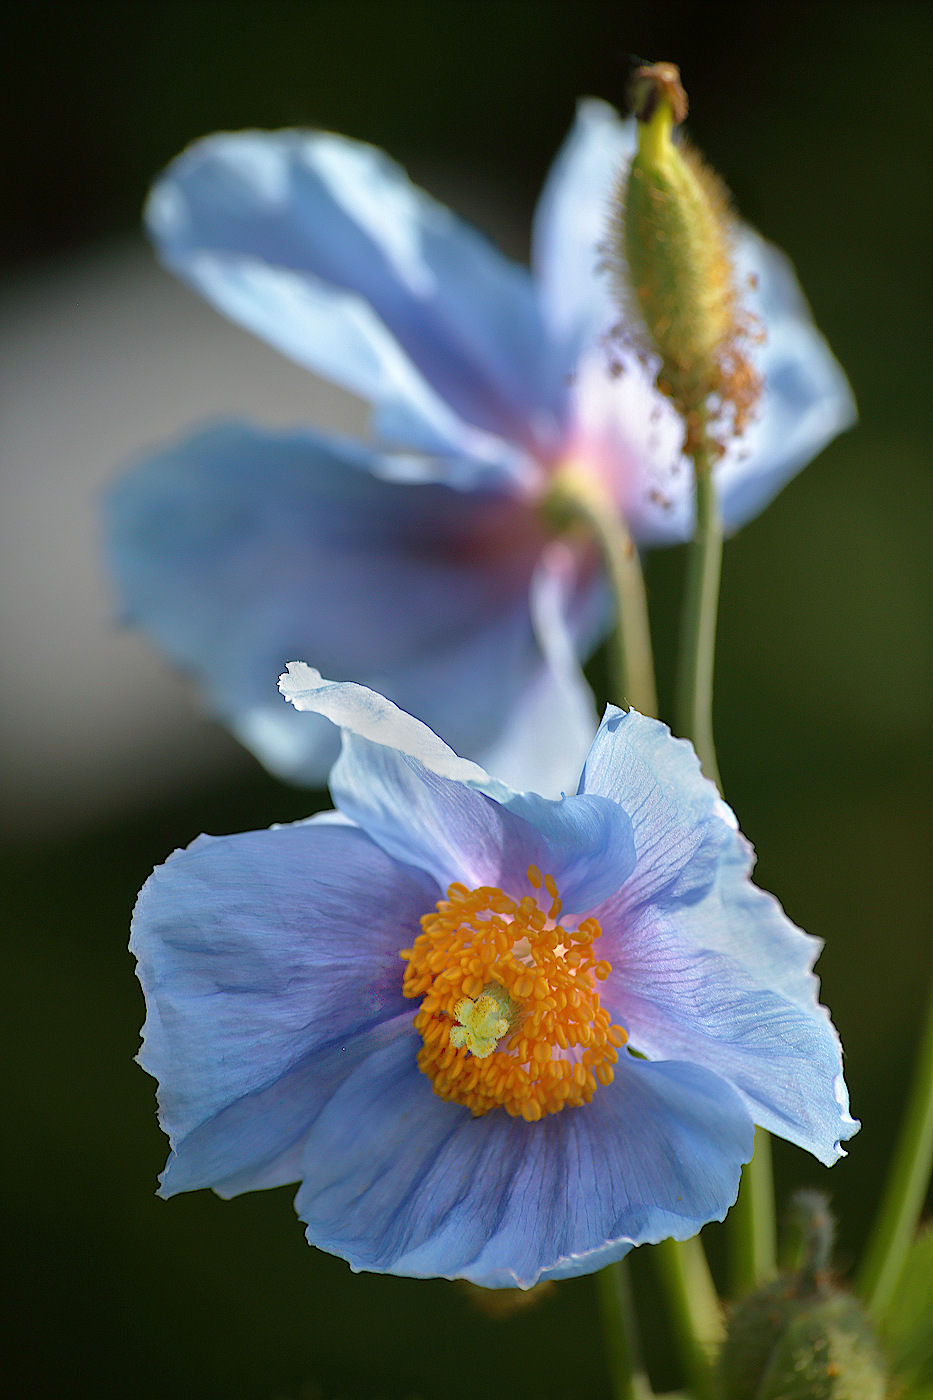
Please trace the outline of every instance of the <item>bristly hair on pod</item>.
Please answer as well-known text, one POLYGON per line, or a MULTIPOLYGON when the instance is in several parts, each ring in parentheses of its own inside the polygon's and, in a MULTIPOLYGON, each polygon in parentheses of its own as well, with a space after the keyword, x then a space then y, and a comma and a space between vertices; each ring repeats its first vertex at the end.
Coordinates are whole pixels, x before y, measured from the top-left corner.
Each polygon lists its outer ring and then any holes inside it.
POLYGON ((686 423, 684 450, 689 454, 705 438, 714 451, 723 451, 725 438, 742 434, 762 390, 761 379, 743 351, 743 344, 762 335, 760 328, 742 307, 736 283, 732 249, 734 218, 729 193, 720 178, 674 129, 686 118, 689 103, 676 66, 668 62, 640 66, 633 75, 630 94, 638 126, 639 146, 633 161, 620 177, 613 195, 607 260, 615 292, 626 321, 636 328, 631 338, 638 352, 661 356, 656 387, 673 401, 686 423), (715 422, 711 433, 705 423, 709 417, 715 422))

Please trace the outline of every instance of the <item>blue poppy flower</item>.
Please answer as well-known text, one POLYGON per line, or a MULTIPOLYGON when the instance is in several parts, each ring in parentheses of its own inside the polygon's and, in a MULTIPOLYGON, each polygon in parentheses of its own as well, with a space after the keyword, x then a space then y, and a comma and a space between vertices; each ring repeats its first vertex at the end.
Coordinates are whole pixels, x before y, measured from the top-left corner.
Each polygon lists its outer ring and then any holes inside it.
POLYGON ((223 1195, 299 1181, 296 1206, 311 1242, 366 1270, 467 1279, 490 1288, 593 1271, 641 1243, 688 1237, 732 1205, 757 1122, 832 1164, 858 1125, 848 1114, 838 1041, 810 970, 820 944, 791 925, 774 899, 750 884, 751 851, 687 742, 674 740, 660 722, 610 708, 594 741, 575 795, 556 800, 515 792, 448 748, 425 726, 358 684, 326 682, 307 665, 291 664, 281 687, 298 711, 326 717, 342 731, 342 750, 330 780, 338 811, 306 822, 223 838, 200 837, 154 872, 136 904, 132 941, 148 1006, 140 1063, 159 1080, 160 1118, 174 1148, 160 1183, 163 1196, 208 1185, 223 1195))
MULTIPOLYGON (((517 265, 408 181, 403 171, 374 148, 326 132, 221 134, 196 143, 172 164, 151 193, 146 219, 163 261, 228 315, 294 359, 372 403, 376 443, 363 446, 308 430, 276 433, 240 424, 209 428, 160 451, 129 474, 108 496, 108 553, 126 614, 199 681, 212 708, 273 771, 300 782, 322 780, 338 746, 331 725, 299 724, 267 699, 287 655, 309 655, 325 673, 371 684, 513 785, 556 794, 574 782, 597 721, 578 667, 608 626, 609 610, 596 553, 578 542, 556 544, 539 508, 556 470, 570 462, 600 476, 642 546, 673 544, 693 533, 692 469, 682 453, 683 426, 633 349, 618 338, 620 315, 602 253, 614 186, 634 151, 634 127, 601 102, 586 102, 545 186, 535 222, 533 273, 517 265)), ((847 381, 812 323, 787 260, 748 228, 737 227, 734 251, 738 278, 765 337, 750 353, 766 384, 758 415, 716 466, 726 524, 732 530, 758 512, 796 471, 854 418, 847 381)))

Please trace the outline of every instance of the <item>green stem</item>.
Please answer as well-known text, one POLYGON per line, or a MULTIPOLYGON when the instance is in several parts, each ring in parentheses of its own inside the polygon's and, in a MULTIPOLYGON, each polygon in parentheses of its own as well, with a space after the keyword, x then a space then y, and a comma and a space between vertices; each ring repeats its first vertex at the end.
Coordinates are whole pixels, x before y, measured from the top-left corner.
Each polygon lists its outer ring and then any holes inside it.
POLYGON ((654 718, 658 713, 650 630, 644 581, 637 549, 626 524, 609 495, 598 480, 590 474, 568 467, 556 475, 545 507, 558 520, 575 519, 583 522, 597 539, 609 574, 616 610, 616 623, 610 643, 611 694, 616 703, 624 704, 654 718))
POLYGON ((765 1283, 776 1271, 776 1237, 774 1207, 774 1189, 770 1137, 764 1129, 756 1127, 753 1158, 743 1169, 738 1199, 728 1217, 729 1231, 730 1295, 736 1301, 765 1283))
POLYGON ((621 1260, 602 1269, 595 1276, 600 1315, 612 1390, 613 1400, 651 1400, 653 1392, 642 1362, 628 1270, 627 1261, 621 1260))
MULTIPOLYGON (((574 519, 584 522, 600 543, 615 598, 617 622, 611 648, 613 699, 625 702, 649 717, 656 717, 658 710, 646 596, 638 553, 627 527, 609 496, 594 477, 567 467, 557 476, 548 500, 548 509, 559 524, 574 519)), ((714 1381, 710 1358, 722 1339, 722 1319, 718 1299, 700 1238, 680 1242, 668 1240, 654 1250, 677 1324, 677 1334, 685 1369, 700 1400, 712 1400, 714 1381)), ((618 1391, 629 1397, 648 1383, 637 1360, 632 1334, 614 1319, 626 1314, 615 1301, 620 1286, 605 1269, 599 1277, 601 1308, 614 1376, 623 1377, 615 1383, 633 1388, 618 1391)), ((715 588, 713 595, 713 630, 715 626, 715 588)), ((718 588, 718 561, 715 581, 718 588)))
POLYGON ((696 533, 689 552, 682 616, 675 710, 675 727, 678 734, 693 741, 705 775, 721 787, 713 738, 712 715, 713 674, 722 547, 722 529, 709 449, 705 441, 695 453, 696 501, 696 533))
POLYGON ((893 1295, 918 1223, 933 1166, 933 997, 931 993, 924 1033, 921 1042, 908 1104, 882 1201, 859 1274, 857 1288, 876 1317, 883 1315, 893 1295))
MULTIPOLYGON (((705 775, 722 788, 714 744, 712 708, 715 647, 722 552, 722 529, 709 442, 704 436, 694 452, 696 491, 696 531, 689 553, 682 615, 675 709, 675 732, 693 741, 705 775)), ((728 1219, 731 1237, 732 1286, 736 1297, 760 1283, 774 1271, 776 1236, 770 1150, 765 1133, 757 1132, 754 1160, 744 1169, 739 1199, 728 1219)))
POLYGON ((724 1321, 718 1298, 711 1279, 700 1237, 684 1241, 666 1240, 655 1246, 652 1253, 669 1301, 675 1334, 689 1388, 697 1400, 716 1400, 717 1392, 714 1359, 724 1336, 724 1321))

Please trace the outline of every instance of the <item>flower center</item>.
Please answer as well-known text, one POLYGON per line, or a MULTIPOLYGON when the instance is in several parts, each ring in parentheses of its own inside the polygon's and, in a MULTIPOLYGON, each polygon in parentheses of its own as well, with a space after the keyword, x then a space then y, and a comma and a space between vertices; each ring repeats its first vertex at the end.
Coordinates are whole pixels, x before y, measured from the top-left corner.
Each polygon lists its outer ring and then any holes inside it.
POLYGON ((468 888, 455 882, 433 912, 421 917, 422 934, 399 955, 407 962, 402 993, 409 998, 423 997, 414 1025, 424 1039, 417 1063, 442 1099, 465 1105, 478 1117, 501 1105, 511 1115, 535 1121, 547 1114, 590 1102, 598 1085, 612 1083, 618 1047, 624 1046, 628 1034, 601 1007, 593 979, 605 980, 612 970, 608 961, 598 960, 592 948, 603 932, 595 918, 585 919, 575 931, 560 925, 561 904, 554 878, 528 867, 528 881, 537 893, 543 886, 551 900, 546 913, 532 894, 515 901, 497 887, 468 888))

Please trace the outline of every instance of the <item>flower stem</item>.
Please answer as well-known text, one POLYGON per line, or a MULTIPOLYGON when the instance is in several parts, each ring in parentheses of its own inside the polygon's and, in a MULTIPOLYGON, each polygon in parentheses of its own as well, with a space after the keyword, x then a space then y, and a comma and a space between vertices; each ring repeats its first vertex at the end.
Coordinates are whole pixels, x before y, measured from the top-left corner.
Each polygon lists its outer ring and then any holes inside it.
MULTIPOLYGON (((546 506, 557 522, 580 519, 600 541, 615 599, 617 621, 612 644, 612 699, 625 702, 649 717, 657 717, 658 710, 647 602, 638 553, 624 521, 596 478, 567 466, 556 476, 546 506)), ((656 1248, 661 1273, 677 1322, 677 1332, 685 1369, 701 1400, 712 1396, 712 1372, 708 1358, 722 1336, 721 1312, 701 1241, 697 1238, 683 1242, 668 1240, 656 1248)), ((651 1394, 647 1377, 640 1366, 631 1305, 626 1299, 627 1279, 606 1269, 597 1276, 601 1313, 617 1396, 638 1400, 651 1394)))
POLYGON ((889 1173, 882 1202, 859 1273, 858 1290, 876 1317, 882 1316, 890 1302, 916 1229, 933 1167, 933 997, 932 993, 905 1116, 889 1173))
POLYGON ((699 1236, 686 1241, 666 1240, 655 1246, 652 1253, 671 1308, 672 1321, 690 1393, 698 1400, 715 1400, 717 1392, 713 1360, 724 1336, 723 1316, 699 1236))
POLYGON ((613 1400, 651 1400, 653 1392, 641 1359, 640 1347, 626 1259, 602 1268, 595 1276, 600 1315, 611 1383, 613 1400))
POLYGON ((597 478, 579 469, 565 467, 556 476, 547 499, 546 508, 557 520, 570 518, 583 522, 599 543, 609 576, 615 604, 616 620, 610 644, 610 692, 615 703, 629 706, 648 716, 657 717, 657 703, 651 638, 644 581, 638 552, 627 526, 611 498, 597 478))
POLYGON ((709 446, 705 438, 695 451, 696 507, 696 533, 689 552, 681 625, 680 647, 675 704, 675 729, 678 734, 693 741, 705 775, 721 787, 713 738, 712 715, 713 674, 722 547, 722 529, 709 446))
POLYGON ((730 1294, 736 1301, 765 1283, 776 1271, 776 1237, 774 1207, 774 1189, 770 1137, 764 1129, 756 1127, 753 1158, 743 1169, 738 1200, 729 1215, 730 1294))
MULTIPOLYGON (((696 532, 689 552, 682 617, 675 711, 675 732, 693 741, 705 775, 722 790, 713 736, 712 707, 715 646, 722 550, 722 529, 709 440, 704 430, 694 452, 696 491, 696 532)), ((756 1153, 744 1170, 739 1198, 730 1215, 732 1282, 736 1298, 772 1273, 775 1266, 775 1219, 770 1147, 765 1133, 756 1131, 756 1153)))

